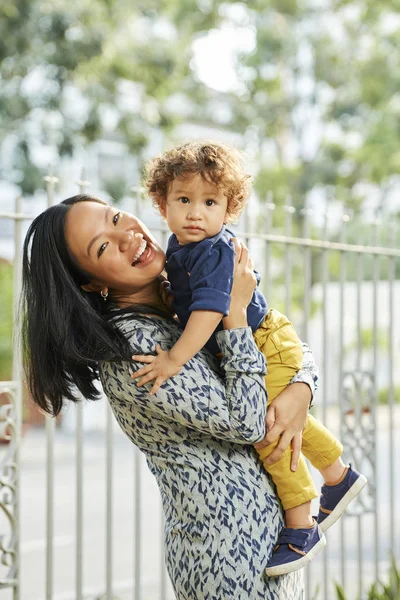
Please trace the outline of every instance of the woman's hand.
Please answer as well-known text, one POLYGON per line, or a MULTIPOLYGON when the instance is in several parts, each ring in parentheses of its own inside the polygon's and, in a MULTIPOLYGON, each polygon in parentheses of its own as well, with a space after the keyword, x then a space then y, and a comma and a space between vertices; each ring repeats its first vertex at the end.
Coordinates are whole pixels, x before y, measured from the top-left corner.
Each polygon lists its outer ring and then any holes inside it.
POLYGON ((231 238, 235 251, 235 256, 233 282, 231 293, 231 299, 229 315, 223 319, 223 325, 225 329, 247 327, 247 309, 257 284, 252 262, 247 247, 236 238, 231 238))
POLYGON ((268 458, 266 463, 273 464, 279 460, 287 446, 291 443, 292 447, 291 470, 296 471, 301 449, 302 432, 306 424, 311 396, 311 391, 307 384, 298 382, 288 385, 271 403, 267 408, 266 429, 267 433, 263 440, 255 444, 255 448, 259 450, 272 443, 280 436, 278 445, 268 458))

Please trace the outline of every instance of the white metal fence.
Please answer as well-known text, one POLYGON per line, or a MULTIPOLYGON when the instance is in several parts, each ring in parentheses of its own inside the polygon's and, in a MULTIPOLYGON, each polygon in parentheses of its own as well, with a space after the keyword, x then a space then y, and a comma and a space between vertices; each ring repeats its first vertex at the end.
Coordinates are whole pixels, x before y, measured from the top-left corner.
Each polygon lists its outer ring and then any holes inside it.
MULTIPOLYGON (((262 274, 262 287, 269 301, 291 317, 305 341, 309 341, 320 365, 320 389, 316 401, 316 414, 344 441, 345 457, 369 477, 369 486, 343 519, 329 532, 327 550, 306 572, 307 598, 334 599, 333 581, 341 582, 352 600, 360 593, 363 598, 370 582, 385 576, 392 555, 399 561, 400 517, 396 508, 399 504, 400 494, 396 465, 400 458, 400 406, 396 405, 395 372, 399 371, 400 318, 397 303, 400 297, 396 279, 396 266, 400 257, 392 235, 392 247, 381 247, 378 242, 379 228, 376 223, 371 229, 371 245, 347 243, 348 216, 344 215, 339 242, 329 240, 326 226, 321 239, 312 239, 310 213, 302 210, 302 236, 294 236, 295 209, 288 200, 284 208, 276 210, 270 201, 266 206, 262 232, 242 233, 262 274), (284 211, 283 234, 275 230, 272 219, 278 210, 284 211), (378 404, 379 393, 386 403, 378 404)), ((20 497, 20 437, 22 404, 20 355, 16 344, 14 352, 13 381, 0 383, 0 393, 6 400, 0 411, 0 434, 11 438, 0 464, 0 589, 8 590, 14 600, 66 600, 101 599, 168 600, 173 597, 164 566, 162 538, 162 517, 159 499, 138 451, 131 449, 116 431, 111 412, 107 406, 104 437, 84 435, 82 404, 77 407, 74 439, 57 428, 53 419, 47 418, 44 437, 37 432, 32 437, 32 452, 27 454, 27 469, 32 468, 32 457, 38 456, 36 467, 40 490, 32 487, 29 498, 20 497), (31 545, 35 559, 23 561, 24 571, 21 575, 20 544, 24 545, 24 526, 20 527, 20 502, 33 510, 32 516, 43 535, 43 544, 31 545), (70 559, 60 554, 57 524, 61 518, 66 523, 70 550, 70 559), (59 480, 57 475, 65 469, 64 494, 68 499, 68 511, 59 500, 59 480), (87 534, 86 527, 94 514, 98 516, 92 530, 102 531, 97 537, 87 534), (37 561, 38 551, 43 551, 43 562, 37 561), (89 546, 95 553, 88 563, 89 546), (96 511, 100 504, 105 518, 96 511)), ((12 219, 15 228, 14 297, 18 299, 21 286, 21 223, 33 217, 22 213, 19 198, 14 213, 0 213, 0 219, 12 219)), ((54 176, 46 179, 49 206, 54 203, 54 176)), ((159 240, 165 244, 168 233, 159 230, 159 240)), ((78 183, 81 193, 87 184, 83 179, 78 183)))

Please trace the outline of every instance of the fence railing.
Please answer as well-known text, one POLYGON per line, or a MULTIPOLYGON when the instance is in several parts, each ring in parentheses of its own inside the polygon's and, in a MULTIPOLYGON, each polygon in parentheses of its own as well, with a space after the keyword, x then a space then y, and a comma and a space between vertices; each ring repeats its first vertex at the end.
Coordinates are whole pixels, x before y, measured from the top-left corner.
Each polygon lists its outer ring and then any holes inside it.
POLYGON ((20 573, 19 556, 19 466, 20 406, 19 382, 0 382, 0 439, 8 443, 4 454, 0 462, 0 521, 1 525, 0 536, 0 554, 2 567, 0 573, 0 589, 12 588, 14 600, 19 598, 19 577, 20 573))
MULTIPOLYGON (((306 572, 307 596, 312 598, 318 585, 321 600, 334 599, 333 580, 340 582, 349 594, 364 594, 369 581, 384 576, 391 555, 399 558, 400 517, 396 509, 400 496, 395 470, 400 453, 396 432, 400 424, 400 407, 396 405, 394 372, 400 371, 394 345, 399 344, 400 323, 397 307, 400 298, 400 289, 396 283, 396 264, 400 257, 400 250, 394 247, 379 246, 376 226, 372 227, 371 245, 349 243, 346 236, 348 217, 344 215, 339 241, 330 241, 325 227, 321 239, 311 239, 311 213, 306 210, 302 212, 302 236, 294 235, 294 208, 288 200, 283 208, 283 235, 272 229, 273 202, 266 203, 263 232, 237 231, 249 245, 256 267, 262 274, 262 287, 271 305, 276 305, 291 317, 304 340, 309 342, 320 365, 320 390, 316 402, 316 409, 323 422, 341 437, 345 448, 345 457, 369 477, 368 487, 329 536, 327 550, 322 557, 315 560, 306 572), (385 404, 378 405, 379 394, 384 396, 385 404), (364 277, 367 260, 369 275, 364 277)), ((78 405, 76 412, 75 437, 75 505, 74 534, 75 562, 74 591, 69 594, 55 596, 55 468, 55 441, 58 434, 54 419, 46 418, 46 478, 45 503, 46 557, 43 578, 45 600, 96 598, 111 600, 115 597, 115 583, 114 520, 118 506, 113 494, 116 478, 114 455, 114 421, 110 408, 106 410, 105 455, 105 476, 104 586, 98 589, 85 585, 84 504, 84 448, 83 405, 78 405)), ((0 431, 12 437, 8 453, 0 466, 0 508, 8 520, 8 533, 0 532, 0 562, 9 569, 0 580, 0 589, 12 588, 14 600, 33 600, 28 591, 20 591, 19 545, 19 442, 22 407, 20 351, 14 344, 13 382, 1 383, 0 394, 5 394, 9 400, 0 410, 0 431)), ((152 517, 142 520, 148 498, 143 498, 143 476, 140 454, 135 450, 132 473, 134 509, 132 519, 133 554, 126 598, 145 600, 172 598, 163 562, 162 515, 157 532, 153 531, 152 517), (149 528, 156 537, 158 574, 150 584, 143 579, 143 544, 149 528)), ((33 217, 23 213, 19 198, 14 213, 0 213, 0 219, 11 219, 15 225, 14 298, 18 299, 21 288, 21 223, 33 217)), ((48 206, 54 203, 56 178, 50 174, 46 179, 48 206)), ((161 243, 165 244, 168 230, 160 228, 156 233, 161 243)), ((83 175, 78 184, 79 191, 84 192, 88 183, 83 175)), ((156 509, 161 516, 161 504, 156 509)))

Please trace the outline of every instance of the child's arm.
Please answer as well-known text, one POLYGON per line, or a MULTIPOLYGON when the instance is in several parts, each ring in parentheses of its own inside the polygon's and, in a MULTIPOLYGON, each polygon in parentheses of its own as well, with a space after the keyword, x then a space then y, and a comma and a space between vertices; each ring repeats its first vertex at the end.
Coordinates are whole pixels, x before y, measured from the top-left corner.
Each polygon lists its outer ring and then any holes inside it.
POLYGON ((210 338, 223 317, 229 314, 234 267, 235 253, 231 244, 217 244, 205 249, 200 242, 196 247, 197 251, 191 253, 190 258, 184 265, 190 275, 189 280, 191 295, 191 302, 190 307, 191 315, 180 338, 170 351, 164 351, 158 345, 156 348, 157 356, 133 356, 134 360, 148 364, 132 374, 134 378, 141 376, 140 386, 154 380, 154 384, 151 390, 152 394, 156 392, 164 381, 179 372, 183 365, 196 355, 210 338))
POLYGON ((133 378, 141 377, 138 386, 142 386, 150 381, 155 380, 150 393, 155 394, 165 380, 170 377, 177 374, 185 364, 199 352, 210 338, 223 317, 222 313, 200 310, 198 311, 193 311, 181 336, 174 346, 169 350, 164 350, 157 344, 156 348, 157 356, 142 356, 134 355, 131 359, 148 364, 132 374, 133 378))

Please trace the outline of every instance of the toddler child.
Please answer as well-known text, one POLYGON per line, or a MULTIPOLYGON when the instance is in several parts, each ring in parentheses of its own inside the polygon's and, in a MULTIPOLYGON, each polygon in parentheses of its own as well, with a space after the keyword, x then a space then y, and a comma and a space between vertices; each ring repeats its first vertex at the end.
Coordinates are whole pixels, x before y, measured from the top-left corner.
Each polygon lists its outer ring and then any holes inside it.
MULTIPOLYGON (((205 345, 216 355, 219 351, 214 332, 222 327, 222 317, 229 313, 234 264, 233 234, 225 225, 239 216, 250 193, 250 177, 244 173, 240 157, 236 150, 220 144, 191 142, 166 152, 151 162, 148 166, 146 184, 150 196, 173 232, 168 244, 166 269, 173 299, 173 307, 185 329, 177 343, 167 352, 156 347, 157 356, 146 368, 146 381, 155 380, 151 393, 155 393, 162 383, 173 375, 205 345)), ((285 525, 280 534, 273 554, 266 568, 267 576, 276 576, 294 571, 306 565, 325 545, 324 531, 334 523, 366 484, 366 478, 341 461, 342 444, 320 423, 309 414, 302 438, 302 452, 321 473, 325 481, 321 491, 320 510, 316 521, 311 515, 311 500, 318 495, 302 455, 296 471, 290 471, 291 449, 287 448, 281 460, 269 466, 267 459, 277 445, 279 440, 258 451, 260 458, 274 482, 285 512, 285 525)), ((290 321, 276 310, 268 310, 267 302, 257 287, 247 311, 248 323, 253 331, 256 344, 266 358, 268 372, 265 378, 269 404, 286 386, 293 382, 302 365, 302 345, 290 321)))

